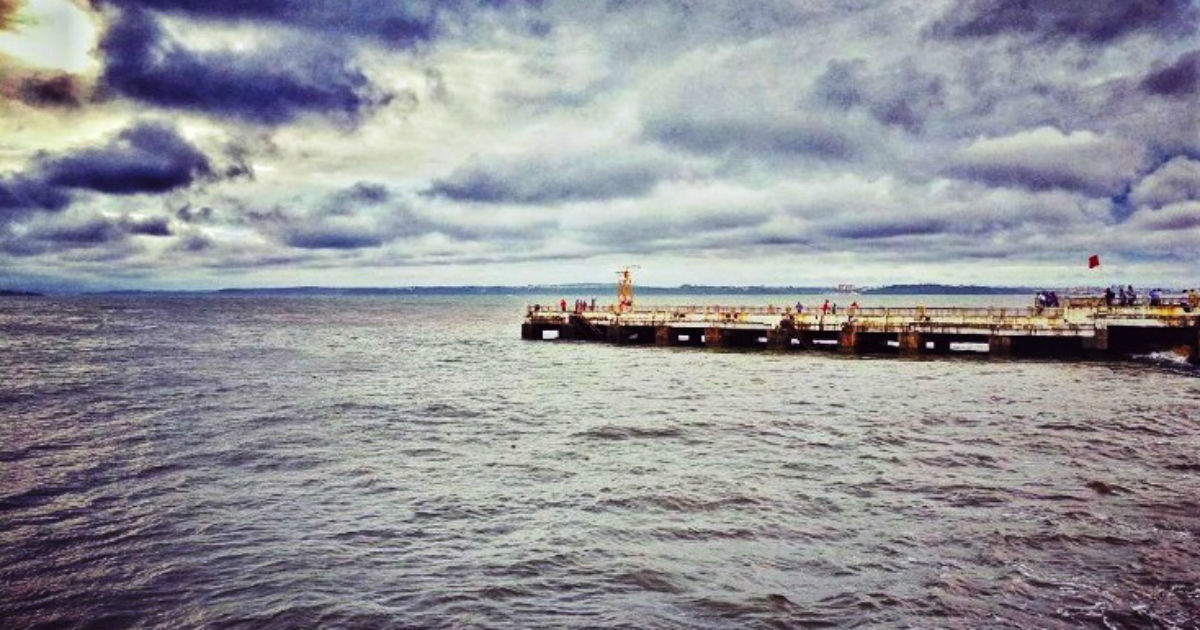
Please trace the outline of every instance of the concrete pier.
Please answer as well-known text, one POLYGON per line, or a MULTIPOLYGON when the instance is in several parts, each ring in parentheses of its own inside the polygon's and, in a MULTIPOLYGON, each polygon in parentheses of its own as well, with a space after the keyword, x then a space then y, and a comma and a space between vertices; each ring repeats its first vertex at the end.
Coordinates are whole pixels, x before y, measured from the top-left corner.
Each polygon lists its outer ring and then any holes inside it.
POLYGON ((1188 355, 1191 361, 1200 365, 1200 314, 1183 306, 1106 306, 1091 300, 1067 300, 1061 308, 858 308, 837 314, 816 312, 794 313, 790 309, 770 307, 669 306, 619 311, 613 306, 585 312, 566 312, 530 306, 522 326, 522 339, 533 340, 603 341, 616 344, 758 349, 780 352, 825 350, 845 354, 892 354, 909 357, 974 352, 1000 357, 1113 357, 1154 352, 1172 351, 1188 355))

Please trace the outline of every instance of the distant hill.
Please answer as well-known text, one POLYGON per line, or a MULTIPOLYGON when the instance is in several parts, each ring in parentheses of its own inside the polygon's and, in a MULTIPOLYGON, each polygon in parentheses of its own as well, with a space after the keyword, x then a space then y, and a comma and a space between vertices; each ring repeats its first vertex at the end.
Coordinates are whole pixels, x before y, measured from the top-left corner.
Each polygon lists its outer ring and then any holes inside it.
POLYGON ((0 289, 0 297, 40 297, 44 294, 33 292, 14 290, 0 289))
MULTIPOLYGON (((601 296, 615 293, 615 286, 611 284, 579 283, 575 284, 510 286, 430 286, 385 288, 381 287, 358 287, 346 288, 324 287, 231 288, 217 290, 212 293, 227 295, 476 295, 536 295, 601 296)), ((640 295, 707 295, 715 294, 782 295, 834 293, 834 289, 830 287, 684 285, 675 287, 636 286, 636 292, 640 295)))
POLYGON ((861 293, 871 295, 999 295, 1030 294, 1035 293, 1037 289, 1026 287, 999 287, 968 285, 914 284, 903 284, 864 289, 861 293))

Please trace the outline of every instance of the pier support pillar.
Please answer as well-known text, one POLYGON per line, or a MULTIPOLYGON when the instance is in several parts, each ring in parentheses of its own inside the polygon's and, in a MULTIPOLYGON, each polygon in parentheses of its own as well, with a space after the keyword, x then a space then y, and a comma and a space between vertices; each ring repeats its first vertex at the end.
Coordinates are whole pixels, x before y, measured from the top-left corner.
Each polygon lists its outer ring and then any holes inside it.
POLYGON ((1106 328, 1104 329, 1096 329, 1094 337, 1081 337, 1081 343, 1082 349, 1086 352, 1107 352, 1108 348, 1108 332, 1106 328))
POLYGON ((623 342, 623 333, 622 328, 619 324, 613 323, 608 326, 606 330, 607 342, 619 344, 623 342))
POLYGON ((898 344, 898 350, 900 355, 911 356, 923 354, 925 350, 925 341, 923 336, 919 332, 908 331, 899 333, 898 344))
POLYGON ((662 346, 674 345, 672 336, 673 330, 668 326, 656 326, 654 330, 655 334, 655 345, 662 346))
POLYGON ((521 329, 521 338, 524 340, 538 340, 539 338, 536 327, 530 323, 523 323, 521 329))
POLYGON ((842 353, 854 353, 858 351, 859 339, 858 330, 857 326, 851 325, 845 325, 839 334, 838 341, 838 351, 842 353))
POLYGON ((1199 319, 1193 335, 1193 341, 1189 358, 1189 362, 1194 365, 1200 366, 1200 321, 1199 319))
POLYGON ((988 343, 989 349, 990 356, 1007 357, 1012 355, 1012 338, 1007 336, 992 335, 989 339, 988 343))
POLYGON ((790 349, 791 343, 791 339, 794 333, 792 329, 775 329, 767 332, 767 348, 773 350, 785 350, 790 349))
POLYGON ((574 340, 576 337, 575 332, 575 326, 569 322, 555 327, 558 331, 558 339, 563 340, 574 340))
POLYGON ((722 329, 717 327, 709 327, 704 330, 704 345, 711 347, 720 347, 726 345, 726 340, 724 337, 722 329))

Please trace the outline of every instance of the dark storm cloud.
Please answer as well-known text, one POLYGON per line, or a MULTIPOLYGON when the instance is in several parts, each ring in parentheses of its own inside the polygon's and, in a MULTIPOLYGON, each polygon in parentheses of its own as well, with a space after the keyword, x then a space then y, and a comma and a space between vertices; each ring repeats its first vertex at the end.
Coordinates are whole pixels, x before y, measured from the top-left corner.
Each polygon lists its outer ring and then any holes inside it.
POLYGON ((1178 156, 1161 165, 1142 179, 1133 187, 1128 199, 1136 205, 1156 208, 1181 202, 1200 201, 1200 160, 1193 160, 1183 156, 1178 156))
POLYGON ((91 255, 123 257, 135 245, 130 241, 129 236, 167 237, 173 235, 169 221, 162 217, 125 217, 114 219, 91 213, 73 215, 69 213, 34 220, 18 233, 11 230, 0 229, 0 250, 12 255, 23 256, 35 255, 58 250, 101 250, 107 247, 114 248, 108 255, 102 252, 91 255))
POLYGON ((1180 232, 1193 229, 1200 228, 1200 203, 1193 202, 1151 211, 1140 211, 1131 218, 1126 226, 1157 232, 1180 232))
POLYGON ((172 250, 194 253, 201 252, 213 248, 214 244, 212 240, 201 234, 192 233, 182 236, 177 242, 172 245, 172 250))
POLYGON ((19 81, 16 90, 18 99, 34 107, 79 107, 83 102, 83 88, 76 77, 66 74, 25 77, 19 81))
POLYGON ((459 167, 446 177, 435 181, 425 194, 461 201, 489 203, 514 203, 545 204, 570 201, 597 200, 642 196, 652 190, 657 183, 674 172, 675 167, 663 161, 631 155, 575 155, 558 159, 537 157, 505 158, 497 157, 459 167))
POLYGON ((960 0, 932 29, 936 35, 963 38, 991 37, 1006 34, 1031 35, 1053 41, 1063 38, 1071 38, 1090 43, 1102 44, 1136 31, 1147 31, 1162 35, 1179 35, 1195 31, 1199 11, 1193 0, 960 0))
POLYGON ((1115 136, 1107 136, 1084 131, 1065 134, 1053 127, 1042 127, 1002 137, 978 140, 951 157, 952 162, 943 169, 945 175, 1000 187, 1018 187, 1033 191, 1059 189, 1096 197, 1109 197, 1124 194, 1147 165, 1147 154, 1140 144, 1115 136))
POLYGON ((250 21, 274 24, 374 38, 387 43, 405 46, 430 39, 435 33, 437 2, 383 2, 376 0, 108 0, 113 4, 128 9, 149 9, 206 19, 233 22, 250 21))
POLYGON ((725 211, 710 211, 692 214, 667 214, 647 212, 586 226, 587 241, 634 251, 652 251, 659 249, 699 248, 710 242, 720 239, 735 241, 740 245, 749 238, 749 229, 762 225, 768 218, 767 212, 739 210, 732 208, 725 211))
POLYGON ((205 223, 209 221, 213 218, 214 213, 212 207, 204 206, 197 208, 193 207, 189 202, 176 210, 175 213, 176 218, 185 223, 205 223))
POLYGON ((287 231, 283 240, 287 245, 303 249, 355 249, 378 246, 384 242, 383 237, 372 231, 365 231, 348 228, 299 226, 287 231))
POLYGON ((309 250, 321 249, 348 250, 376 247, 398 238, 426 233, 431 230, 424 221, 416 217, 406 205, 398 201, 391 204, 391 193, 383 186, 367 182, 359 182, 349 187, 335 191, 315 200, 299 200, 288 204, 288 209, 278 206, 265 210, 245 208, 238 212, 241 221, 270 239, 290 247, 309 250))
POLYGON ((329 197, 323 204, 325 211, 330 214, 351 214, 356 207, 366 204, 378 204, 387 201, 391 198, 391 194, 384 186, 366 182, 359 182, 350 187, 336 192, 329 197))
POLYGON ((902 217, 877 217, 841 225, 828 229, 827 233, 832 236, 854 240, 864 240, 885 239, 902 236, 914 236, 936 234, 946 231, 948 226, 947 221, 941 219, 914 217, 910 218, 902 217))
POLYGON ((106 219, 99 217, 91 217, 79 222, 64 222, 45 227, 37 227, 31 230, 27 237, 34 240, 47 241, 60 244, 82 246, 97 245, 121 238, 125 234, 118 225, 106 219))
POLYGON ((697 153, 718 153, 735 152, 797 155, 839 160, 850 159, 857 151, 853 141, 846 135, 828 126, 795 121, 740 119, 706 119, 681 116, 674 118, 655 118, 646 122, 643 132, 650 139, 666 145, 697 153))
MULTIPOLYGON (((238 208, 233 223, 251 230, 279 245, 300 250, 362 250, 381 247, 397 242, 435 235, 450 242, 525 242, 539 239, 558 223, 553 216, 540 221, 499 222, 474 221, 468 216, 455 220, 429 212, 417 212, 410 203, 411 199, 400 196, 382 185, 368 182, 360 183, 313 198, 298 198, 270 209, 238 208)), ((200 223, 197 211, 188 208, 183 215, 194 224, 200 223)))
POLYGON ((1140 88, 1150 94, 1172 97, 1183 97, 1197 94, 1200 90, 1200 49, 1180 56, 1176 61, 1147 75, 1140 83, 1140 88))
POLYGON ((107 61, 101 84, 128 97, 162 107, 195 111, 270 125, 286 123, 305 113, 316 113, 352 122, 389 100, 390 96, 378 88, 349 60, 350 49, 324 38, 290 39, 248 52, 189 50, 164 32, 153 15, 144 10, 132 7, 123 9, 99 45, 107 61))
POLYGON ((841 111, 863 108, 882 124, 901 127, 912 133, 920 132, 928 118, 945 103, 945 90, 943 78, 919 71, 910 61, 874 73, 869 72, 866 61, 837 59, 830 62, 825 72, 814 82, 813 95, 817 101, 841 111))
POLYGON ((106 0, 110 4, 129 10, 152 10, 179 17, 215 22, 238 23, 255 23, 318 33, 322 37, 337 37, 369 39, 393 48, 408 49, 434 40, 446 31, 446 23, 468 21, 489 10, 503 10, 527 7, 539 9, 544 0, 405 0, 401 1, 353 0, 106 0))
POLYGON ((1121 191, 1095 185, 1086 175, 1078 173, 1065 165, 1062 169, 1051 166, 1028 165, 1012 163, 977 163, 956 165, 946 169, 946 173, 953 176, 986 184, 990 186, 1014 186, 1036 191, 1059 189, 1089 192, 1098 195, 1116 194, 1121 191))
POLYGON ((55 211, 61 210, 71 203, 70 193, 50 185, 39 179, 23 176, 13 177, 0 177, 0 225, 13 218, 36 210, 55 211))
MULTIPOLYGON (((43 153, 36 156, 24 172, 0 177, 0 227, 38 213, 58 213, 71 206, 78 190, 112 195, 159 194, 187 187, 201 181, 216 178, 207 156, 180 135, 172 126, 158 122, 140 122, 122 131, 105 144, 60 154, 43 153)), ((169 234, 169 226, 156 220, 146 223, 132 222, 117 231, 159 236, 169 234)), ((47 237, 51 241, 80 242, 69 237, 75 229, 85 232, 94 226, 68 228, 63 238, 47 237)))
POLYGON ((163 237, 169 236, 173 233, 170 226, 169 220, 164 217, 153 217, 142 219, 125 219, 121 224, 126 232, 133 235, 139 235, 163 237))
POLYGON ((41 181, 55 187, 87 189, 110 194, 160 193, 187 186, 200 179, 212 176, 212 169, 208 158, 195 147, 179 135, 174 128, 161 123, 143 122, 123 131, 107 145, 57 157, 45 156, 37 160, 34 169, 41 181))

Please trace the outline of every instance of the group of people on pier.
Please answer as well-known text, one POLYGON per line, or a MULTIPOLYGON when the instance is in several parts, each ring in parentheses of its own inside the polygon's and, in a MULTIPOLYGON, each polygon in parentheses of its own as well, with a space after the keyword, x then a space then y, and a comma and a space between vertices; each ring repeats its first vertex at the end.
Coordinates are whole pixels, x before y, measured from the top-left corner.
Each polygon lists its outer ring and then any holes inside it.
MULTIPOLYGON (((1124 287, 1118 286, 1115 292, 1111 286, 1104 289, 1104 302, 1106 306, 1138 306, 1138 294, 1130 284, 1124 287)), ((1200 292, 1195 289, 1189 289, 1179 300, 1178 304, 1188 313, 1200 308, 1200 292)), ((1155 287, 1147 292, 1146 305, 1153 307, 1168 306, 1168 301, 1164 299, 1163 290, 1155 287)))
MULTIPOLYGON (((821 315, 837 315, 838 310, 838 306, 836 302, 832 302, 828 299, 825 299, 822 305, 818 309, 821 315)), ((853 301, 849 306, 849 315, 855 315, 859 308, 857 301, 853 301)), ((798 300, 795 305, 795 314, 804 314, 804 305, 798 300)))
MULTIPOLYGON (((1104 294, 1105 302, 1106 306, 1130 306, 1136 304, 1137 298, 1137 294, 1131 284, 1127 287, 1122 287, 1118 286, 1118 291, 1115 293, 1111 287, 1106 287, 1104 294)), ((1154 292, 1152 291, 1150 296, 1154 297, 1154 292)))
POLYGON ((1060 306, 1060 301, 1056 291, 1038 291, 1035 297, 1035 307, 1039 312, 1045 308, 1056 308, 1060 306))
MULTIPOLYGON (((580 314, 590 310, 595 312, 596 308, 596 299, 592 298, 590 303, 584 299, 575 299, 572 308, 572 313, 580 314)), ((567 302, 565 298, 561 298, 559 302, 559 310, 562 312, 567 312, 567 302)), ((540 306, 539 308, 534 310, 540 310, 540 306)))

